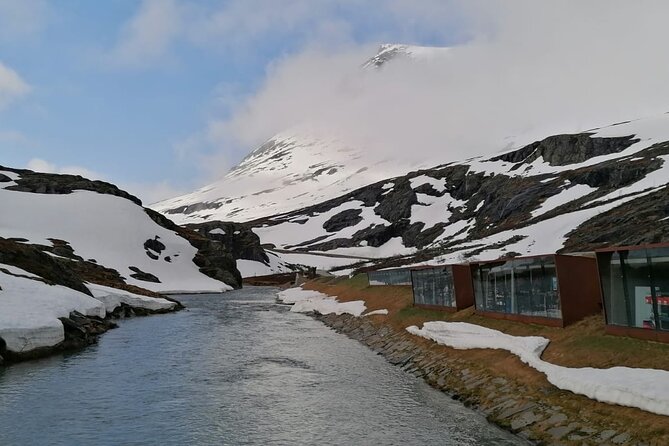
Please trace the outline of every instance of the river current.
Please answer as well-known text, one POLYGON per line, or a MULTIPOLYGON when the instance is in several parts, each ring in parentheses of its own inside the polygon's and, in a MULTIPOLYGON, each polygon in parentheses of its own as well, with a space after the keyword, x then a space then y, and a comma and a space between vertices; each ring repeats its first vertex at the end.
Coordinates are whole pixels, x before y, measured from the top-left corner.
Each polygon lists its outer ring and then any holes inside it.
POLYGON ((367 348, 307 316, 290 312, 288 307, 275 303, 275 289, 251 287, 221 295, 180 296, 188 310, 172 314, 122 320, 119 328, 103 335, 98 344, 78 352, 0 368, 0 445, 426 445, 517 445, 525 442, 491 425, 480 415, 387 362, 367 348))

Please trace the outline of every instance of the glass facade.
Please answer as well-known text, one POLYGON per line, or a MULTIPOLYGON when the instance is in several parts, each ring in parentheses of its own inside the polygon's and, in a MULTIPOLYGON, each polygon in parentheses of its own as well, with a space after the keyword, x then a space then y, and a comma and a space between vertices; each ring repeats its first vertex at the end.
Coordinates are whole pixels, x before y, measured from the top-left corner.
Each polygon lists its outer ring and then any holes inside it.
POLYGON ((456 307, 456 301, 452 268, 449 266, 435 268, 421 269, 412 271, 412 275, 414 303, 417 304, 452 307, 456 307))
POLYGON ((644 249, 598 253, 598 263, 600 271, 600 278, 608 324, 631 327, 665 331, 669 330, 669 248, 650 248, 644 249))
POLYGON ((477 310, 553 318, 562 318, 558 288, 558 282, 554 256, 546 256, 537 258, 519 259, 481 264, 477 267, 474 273, 474 288, 477 310))
POLYGON ((372 271, 368 272, 369 285, 411 285, 411 271, 408 269, 394 269, 392 270, 386 270, 372 271))

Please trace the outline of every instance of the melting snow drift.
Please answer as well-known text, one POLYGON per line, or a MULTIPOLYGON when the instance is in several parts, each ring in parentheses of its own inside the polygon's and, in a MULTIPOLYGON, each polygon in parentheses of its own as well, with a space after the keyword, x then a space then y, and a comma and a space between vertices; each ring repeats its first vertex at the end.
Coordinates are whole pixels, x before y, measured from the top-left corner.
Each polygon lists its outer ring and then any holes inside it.
POLYGON ((598 401, 636 408, 663 415, 669 415, 669 387, 661 384, 669 381, 669 371, 660 370, 623 367, 614 367, 606 369, 600 369, 588 367, 580 368, 570 368, 552 364, 542 360, 541 355, 549 343, 548 339, 541 337, 521 337, 508 335, 499 331, 467 323, 434 321, 424 323, 423 328, 411 326, 406 330, 413 334, 456 349, 501 349, 506 350, 518 356, 522 362, 545 374, 549 382, 559 388, 583 395, 598 401))
POLYGON ((362 315, 366 308, 364 301, 338 302, 335 297, 329 296, 316 291, 306 290, 299 288, 291 288, 277 293, 277 298, 284 303, 289 304, 294 304, 291 308, 291 312, 307 313, 313 311, 323 314, 329 314, 334 313, 338 315, 346 313, 357 317, 362 315))

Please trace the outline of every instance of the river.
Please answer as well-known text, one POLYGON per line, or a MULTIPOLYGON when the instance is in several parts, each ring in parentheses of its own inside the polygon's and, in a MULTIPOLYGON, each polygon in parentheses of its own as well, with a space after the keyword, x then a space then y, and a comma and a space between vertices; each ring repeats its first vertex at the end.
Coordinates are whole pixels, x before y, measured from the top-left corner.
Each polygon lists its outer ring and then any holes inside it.
POLYGON ((188 309, 178 313, 119 321, 120 327, 103 335, 99 343, 82 351, 0 368, 0 445, 439 445, 516 445, 526 443, 486 422, 484 418, 386 361, 356 341, 336 333, 311 317, 289 312, 288 307, 274 303, 275 289, 251 287, 221 295, 179 296, 188 309))

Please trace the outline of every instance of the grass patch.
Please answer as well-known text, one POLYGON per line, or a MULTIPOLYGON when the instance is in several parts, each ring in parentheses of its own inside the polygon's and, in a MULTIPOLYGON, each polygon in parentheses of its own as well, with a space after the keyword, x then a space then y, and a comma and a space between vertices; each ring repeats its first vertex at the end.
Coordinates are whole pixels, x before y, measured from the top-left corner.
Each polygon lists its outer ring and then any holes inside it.
POLYGON ((393 317, 399 322, 418 319, 423 320, 429 320, 436 321, 447 320, 451 317, 448 313, 441 311, 420 308, 412 306, 409 306, 402 309, 393 317))

